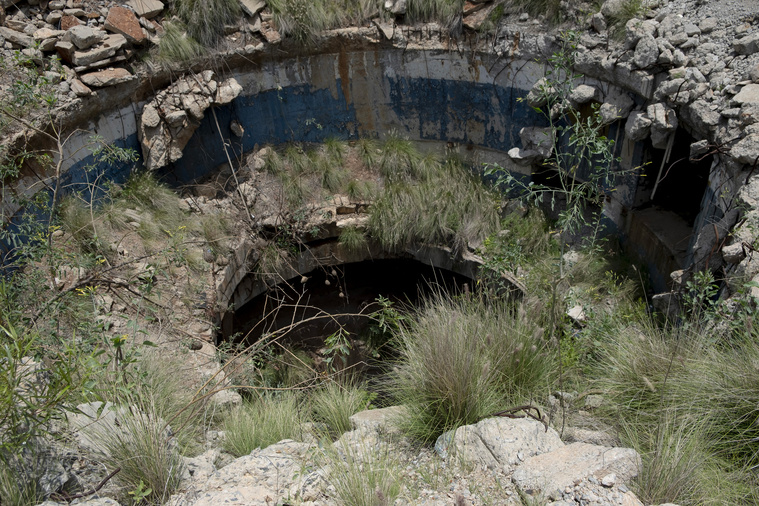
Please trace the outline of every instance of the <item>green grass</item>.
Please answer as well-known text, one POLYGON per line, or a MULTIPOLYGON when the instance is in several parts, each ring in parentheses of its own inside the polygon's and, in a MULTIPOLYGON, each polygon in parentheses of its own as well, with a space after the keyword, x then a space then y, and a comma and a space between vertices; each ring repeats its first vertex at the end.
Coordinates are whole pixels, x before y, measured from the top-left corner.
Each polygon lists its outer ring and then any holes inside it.
POLYGON ((369 407, 370 399, 369 393, 360 386, 352 385, 345 386, 331 380, 320 388, 312 392, 310 398, 314 421, 326 424, 326 434, 333 438, 351 430, 350 416, 369 407))
POLYGON ((555 356, 543 341, 541 332, 502 302, 488 302, 480 298, 458 298, 437 294, 422 303, 408 326, 401 327, 398 336, 401 357, 391 385, 398 402, 408 407, 408 415, 403 421, 403 428, 412 437, 424 442, 432 442, 445 431, 476 422, 501 409, 534 399, 540 399, 546 394, 554 376, 556 361, 555 356))
POLYGON ((214 47, 222 37, 224 33, 224 26, 239 22, 241 15, 241 9, 237 0, 174 0, 174 10, 176 14, 186 25, 188 34, 203 47, 214 47))
POLYGON ((183 63, 192 61, 204 55, 206 50, 203 46, 190 36, 188 35, 186 26, 179 21, 173 21, 165 24, 165 32, 160 41, 157 52, 157 57, 159 61, 166 63, 183 63))
POLYGON ((350 226, 342 229, 339 238, 339 244, 350 252, 357 252, 363 249, 367 248, 367 240, 364 231, 354 226, 350 226))
MULTIPOLYGON (((482 182, 456 161, 450 160, 419 173, 414 170, 414 174, 421 175, 425 179, 417 180, 410 169, 397 169, 392 172, 391 180, 372 206, 369 224, 370 233, 389 249, 407 246, 411 244, 445 244, 457 251, 465 250, 469 243, 480 243, 497 230, 499 220, 496 196, 485 187, 482 182), (397 176, 404 171, 404 176, 397 176)), ((408 154, 405 145, 394 145, 392 155, 386 153, 385 156, 393 159, 414 157, 418 161, 415 154, 408 154)))
POLYGON ((293 394, 288 393, 279 395, 264 395, 259 398, 246 402, 229 413, 224 420, 222 425, 225 435, 223 446, 226 451, 238 457, 245 455, 258 448, 262 448, 286 439, 302 440, 302 422, 306 421, 303 416, 302 409, 299 399, 293 394))
POLYGON ((152 491, 147 500, 151 502, 164 502, 178 490, 184 468, 184 463, 176 447, 172 443, 169 430, 164 420, 159 417, 153 404, 147 403, 140 403, 122 410, 118 417, 119 425, 118 430, 98 432, 98 444, 106 454, 110 469, 122 468, 113 479, 120 488, 124 500, 128 500, 128 492, 136 490, 141 484, 152 491))
POLYGON ((322 455, 321 465, 326 471, 327 482, 334 488, 339 503, 348 506, 380 506, 393 504, 401 493, 403 487, 402 476, 402 468, 397 457, 393 455, 391 447, 387 443, 369 447, 368 443, 364 446, 352 447, 347 445, 337 444, 327 448, 322 455))

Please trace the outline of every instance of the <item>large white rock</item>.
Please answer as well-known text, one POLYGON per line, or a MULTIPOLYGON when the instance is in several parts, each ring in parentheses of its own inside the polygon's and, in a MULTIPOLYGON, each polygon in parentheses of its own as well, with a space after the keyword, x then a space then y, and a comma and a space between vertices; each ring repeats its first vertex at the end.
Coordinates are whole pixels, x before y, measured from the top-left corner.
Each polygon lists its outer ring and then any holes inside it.
POLYGON ((450 456, 466 463, 484 466, 491 469, 500 468, 511 468, 527 458, 556 450, 564 446, 557 432, 541 423, 530 418, 520 418, 492 417, 475 424, 461 427, 454 432, 445 433, 438 438, 435 448, 444 458, 450 456))
POLYGON ((627 448, 612 448, 582 443, 574 443, 550 452, 530 457, 513 472, 512 480, 521 492, 528 496, 539 496, 550 497, 557 501, 561 497, 565 488, 573 485, 575 481, 593 475, 599 480, 612 473, 616 474, 617 482, 628 482, 637 475, 641 464, 640 457, 635 450, 627 448))

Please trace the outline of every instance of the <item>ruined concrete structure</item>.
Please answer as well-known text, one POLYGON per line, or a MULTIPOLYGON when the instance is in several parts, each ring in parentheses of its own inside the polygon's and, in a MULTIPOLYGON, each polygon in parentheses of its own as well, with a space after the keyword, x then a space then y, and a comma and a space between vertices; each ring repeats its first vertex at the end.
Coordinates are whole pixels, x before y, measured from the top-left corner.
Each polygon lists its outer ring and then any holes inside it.
MULTIPOLYGON (((457 150, 476 167, 493 162, 526 179, 532 178, 534 164, 546 155, 535 150, 534 127, 543 127, 542 118, 529 105, 529 93, 544 74, 546 59, 557 49, 557 32, 524 14, 508 12, 492 37, 468 32, 456 40, 440 25, 410 26, 376 20, 371 25, 327 32, 316 47, 305 49, 252 27, 271 26, 262 1, 244 7, 248 23, 237 46, 218 55, 181 77, 150 68, 111 80, 101 74, 131 57, 135 48, 160 38, 161 2, 128 2, 125 8, 101 6, 90 15, 87 8, 56 10, 61 1, 35 6, 11 1, 3 33, 8 48, 29 46, 37 39, 43 51, 57 50, 69 64, 60 92, 70 100, 60 113, 66 122, 143 153, 142 162, 175 184, 195 181, 228 161, 220 138, 239 155, 261 145, 295 141, 318 142, 330 136, 350 139, 396 132, 422 144, 440 145, 457 150)), ((759 271, 744 259, 755 239, 745 224, 733 239, 728 234, 734 224, 751 210, 753 167, 759 155, 759 135, 754 127, 759 117, 759 58, 756 26, 737 5, 711 6, 687 0, 654 5, 624 27, 624 42, 615 42, 608 27, 620 6, 609 0, 601 11, 581 21, 576 70, 581 75, 570 98, 578 107, 597 102, 621 160, 618 169, 629 170, 610 191, 603 211, 606 219, 648 265, 658 292, 672 288, 669 274, 680 269, 725 267, 749 280, 759 271)), ((65 183, 76 182, 92 159, 81 149, 91 133, 84 133, 66 145, 65 183)), ((472 27, 495 4, 479 2, 465 9, 464 26, 472 27)), ((106 175, 117 180, 126 176, 116 168, 106 175)), ((20 188, 29 187, 32 176, 20 179, 20 188)))

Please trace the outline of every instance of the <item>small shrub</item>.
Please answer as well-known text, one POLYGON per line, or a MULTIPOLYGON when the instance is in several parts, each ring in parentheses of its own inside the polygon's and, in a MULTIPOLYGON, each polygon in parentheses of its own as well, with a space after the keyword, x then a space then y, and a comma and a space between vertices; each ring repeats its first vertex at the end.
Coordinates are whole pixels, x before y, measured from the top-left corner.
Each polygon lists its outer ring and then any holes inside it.
POLYGON ((323 423, 327 426, 327 435, 334 437, 351 430, 350 416, 369 407, 370 403, 370 394, 359 386, 343 386, 336 382, 331 381, 321 388, 313 392, 311 396, 311 407, 315 421, 323 423))
POLYGON ((225 435, 223 446, 226 451, 238 457, 245 455, 258 448, 263 448, 285 439, 293 439, 300 440, 302 436, 301 425, 303 421, 299 402, 296 396, 291 393, 281 395, 265 395, 255 400, 246 403, 230 412, 222 424, 225 435))

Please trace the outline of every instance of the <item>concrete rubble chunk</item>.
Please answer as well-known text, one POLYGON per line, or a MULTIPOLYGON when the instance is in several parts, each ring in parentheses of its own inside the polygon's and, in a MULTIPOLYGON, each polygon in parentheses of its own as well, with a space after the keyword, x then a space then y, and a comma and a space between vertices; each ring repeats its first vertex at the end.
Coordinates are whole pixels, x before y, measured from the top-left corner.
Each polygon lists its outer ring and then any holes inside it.
POLYGON ((66 33, 66 35, 70 41, 76 45, 78 49, 83 50, 87 49, 104 40, 106 33, 88 26, 79 25, 69 29, 66 33))
POLYGON ((630 114, 625 125, 625 133, 627 138, 633 141, 642 141, 649 135, 652 122, 645 112, 637 111, 630 114))
POLYGON ((574 104, 583 104, 592 101, 600 102, 601 94, 600 90, 594 86, 592 86, 581 84, 572 90, 569 97, 570 101, 574 104))
POLYGON ((545 427, 542 423, 529 418, 516 418, 495 417, 486 419, 473 425, 467 425, 441 435, 435 445, 436 452, 444 458, 452 457, 474 465, 482 465, 488 469, 516 467, 523 459, 554 451, 565 446, 555 429, 545 427))
POLYGON ((117 68, 115 69, 108 69, 83 75, 80 77, 83 83, 88 86, 99 87, 107 87, 132 81, 137 79, 137 77, 131 74, 128 70, 117 68))
POLYGON ((11 29, 6 27, 0 27, 0 36, 7 41, 12 43, 12 44, 26 48, 33 46, 34 42, 32 37, 24 33, 17 31, 11 29))
POLYGON ((266 2, 263 0, 240 0, 240 4, 243 10, 248 16, 253 17, 255 16, 266 7, 266 2))
POLYGON ((140 25, 138 20, 133 11, 127 8, 118 6, 115 6, 110 9, 107 17, 105 21, 105 28, 110 31, 125 36, 130 43, 138 45, 143 43, 146 39, 145 33, 140 25))
POLYGON ((627 483, 637 475, 640 464, 640 457, 635 450, 628 448, 612 448, 582 443, 573 443, 555 450, 528 458, 513 473, 512 480, 521 492, 529 497, 542 495, 559 501, 567 487, 573 487, 576 480, 593 475, 597 480, 611 474, 615 474, 615 482, 627 483))
POLYGON ((759 51, 759 31, 749 35, 742 38, 738 39, 733 42, 733 48, 736 53, 740 55, 750 55, 755 53, 759 51))
POLYGON ((653 36, 649 34, 645 34, 639 40, 635 48, 633 59, 635 65, 639 68, 647 68, 656 63, 659 56, 659 48, 653 36))
POLYGON ((144 17, 148 19, 152 19, 163 11, 165 7, 162 1, 156 0, 129 0, 126 5, 133 9, 137 17, 144 17))

